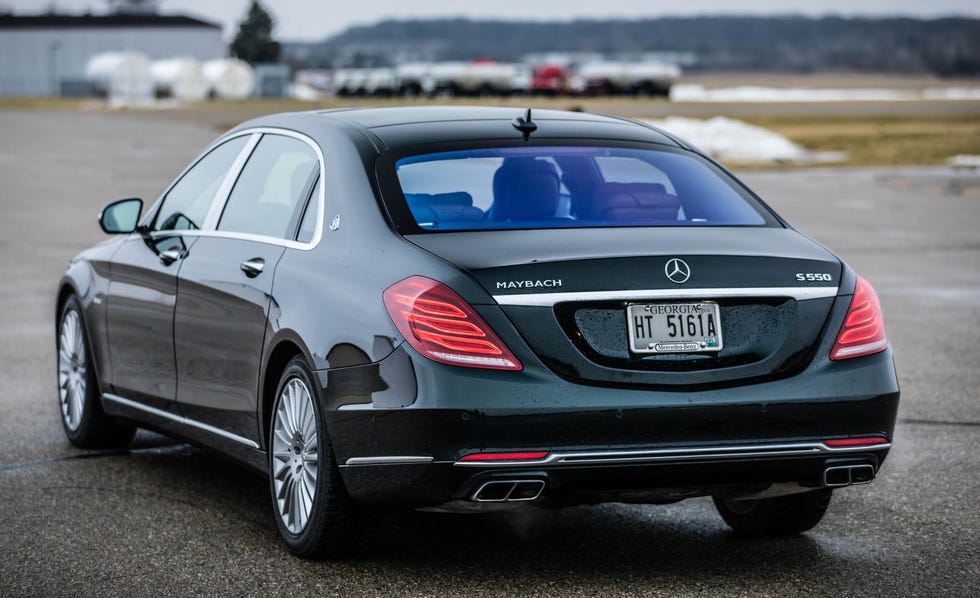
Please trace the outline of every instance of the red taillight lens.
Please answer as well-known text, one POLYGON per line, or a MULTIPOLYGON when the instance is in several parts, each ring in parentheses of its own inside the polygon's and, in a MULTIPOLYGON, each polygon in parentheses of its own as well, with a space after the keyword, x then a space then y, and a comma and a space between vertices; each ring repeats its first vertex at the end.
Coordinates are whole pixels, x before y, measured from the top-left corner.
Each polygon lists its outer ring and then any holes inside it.
POLYGON ((881 308, 875 292, 869 283, 859 276, 849 308, 830 354, 831 360, 843 360, 873 354, 884 350, 888 347, 881 308))
POLYGON ((394 324, 412 347, 422 355, 436 362, 467 367, 503 370, 522 370, 523 366, 478 314, 458 295, 448 287, 436 281, 420 276, 412 276, 393 285, 384 291, 383 297, 386 308, 394 324))
POLYGON ((831 448, 837 448, 880 445, 889 443, 888 439, 883 437, 875 436, 873 437, 849 438, 824 440, 822 443, 831 448))
POLYGON ((483 453, 474 453, 468 454, 460 458, 459 461, 466 462, 501 461, 528 461, 545 459, 550 454, 546 451, 532 451, 528 452, 483 453))

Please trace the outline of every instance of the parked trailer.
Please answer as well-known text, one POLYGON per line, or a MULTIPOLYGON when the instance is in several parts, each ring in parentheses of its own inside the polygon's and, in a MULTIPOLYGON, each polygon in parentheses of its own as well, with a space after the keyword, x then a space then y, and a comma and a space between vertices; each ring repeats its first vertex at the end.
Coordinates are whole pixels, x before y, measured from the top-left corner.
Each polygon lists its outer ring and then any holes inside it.
POLYGON ((200 62, 193 58, 173 58, 153 61, 151 71, 156 97, 169 97, 185 101, 200 101, 208 96, 209 86, 204 77, 203 70, 200 62))
POLYGON ((430 72, 434 95, 461 96, 475 96, 508 95, 527 87, 521 84, 526 75, 523 67, 514 64, 498 63, 494 61, 480 60, 471 62, 446 62, 434 64, 430 72))
POLYGON ((629 95, 668 96, 671 87, 681 75, 681 69, 676 65, 653 61, 641 62, 598 61, 581 64, 576 74, 580 82, 581 89, 575 90, 590 95, 629 95))
POLYGON ((389 97, 395 95, 398 91, 398 80, 394 69, 388 68, 350 68, 333 71, 333 91, 339 97, 389 97))
POLYGON ((99 54, 91 58, 86 65, 86 78, 91 81, 94 91, 99 95, 104 96, 114 103, 134 104, 151 102, 153 98, 153 84, 150 59, 142 53, 131 51, 124 52, 111 52, 99 54))
POLYGON ((206 61, 203 66, 203 73, 209 87, 209 96, 214 97, 232 99, 244 99, 250 97, 254 94, 256 86, 256 78, 253 68, 247 63, 237 59, 225 58, 206 61))

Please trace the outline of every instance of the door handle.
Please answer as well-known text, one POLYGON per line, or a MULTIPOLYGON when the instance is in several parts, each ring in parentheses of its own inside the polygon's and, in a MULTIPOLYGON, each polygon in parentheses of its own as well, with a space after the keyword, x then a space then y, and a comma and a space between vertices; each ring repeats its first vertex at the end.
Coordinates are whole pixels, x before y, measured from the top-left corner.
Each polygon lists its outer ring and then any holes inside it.
POLYGON ((168 266, 179 260, 182 256, 180 249, 173 247, 159 252, 159 258, 163 265, 168 266))
POLYGON ((248 277, 253 278, 259 275, 264 270, 265 260, 262 258, 252 258, 241 263, 240 268, 248 277))

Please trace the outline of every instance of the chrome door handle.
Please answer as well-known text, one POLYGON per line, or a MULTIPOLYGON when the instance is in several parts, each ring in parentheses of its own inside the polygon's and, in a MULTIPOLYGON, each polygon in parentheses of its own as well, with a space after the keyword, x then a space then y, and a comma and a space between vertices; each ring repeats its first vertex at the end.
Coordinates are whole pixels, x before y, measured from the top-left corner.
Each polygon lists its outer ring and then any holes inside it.
POLYGON ((253 278, 259 275, 264 270, 265 260, 262 258, 252 258, 241 263, 240 268, 248 277, 253 278))
POLYGON ((169 266, 178 260, 183 256, 179 248, 173 247, 163 251, 159 253, 159 259, 165 266, 169 266))

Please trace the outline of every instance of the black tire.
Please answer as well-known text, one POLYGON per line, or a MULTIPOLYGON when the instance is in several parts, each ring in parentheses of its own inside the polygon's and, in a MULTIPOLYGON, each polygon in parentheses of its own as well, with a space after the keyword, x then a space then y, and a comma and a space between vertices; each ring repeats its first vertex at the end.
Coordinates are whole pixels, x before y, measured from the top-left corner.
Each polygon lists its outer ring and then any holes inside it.
POLYGON ((101 403, 101 393, 96 374, 96 367, 90 347, 83 311, 76 297, 72 295, 65 302, 61 309, 56 334, 56 378, 58 385, 59 413, 63 429, 69 441, 77 447, 92 449, 122 448, 132 441, 136 428, 112 421, 105 413, 101 403), (66 326, 74 327, 77 322, 76 337, 66 333, 66 326), (79 400, 72 402, 73 393, 77 393, 79 400))
POLYGON ((798 534, 811 529, 821 521, 829 505, 833 490, 828 488, 803 493, 758 500, 733 500, 722 497, 713 497, 716 508, 723 519, 737 534, 747 536, 773 536, 798 534))
MULTIPOLYGON (((275 401, 270 418, 268 448, 270 489, 275 520, 279 534, 292 553, 307 558, 325 557, 336 558, 355 555, 371 541, 375 530, 374 519, 360 512, 350 499, 340 475, 326 429, 323 408, 318 398, 313 374, 300 356, 288 362, 277 387, 275 401), (288 388, 294 381, 303 386, 309 394, 316 430, 316 471, 315 490, 307 520, 300 529, 291 529, 285 519, 289 517, 288 513, 284 514, 287 492, 283 483, 277 491, 277 474, 288 476, 292 467, 285 458, 277 457, 276 442, 278 414, 288 388)), ((290 441, 302 443, 298 432, 290 441)), ((295 450, 296 455, 306 455, 305 450, 295 450)))

